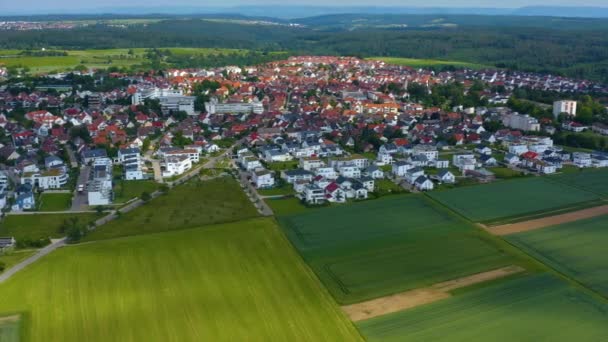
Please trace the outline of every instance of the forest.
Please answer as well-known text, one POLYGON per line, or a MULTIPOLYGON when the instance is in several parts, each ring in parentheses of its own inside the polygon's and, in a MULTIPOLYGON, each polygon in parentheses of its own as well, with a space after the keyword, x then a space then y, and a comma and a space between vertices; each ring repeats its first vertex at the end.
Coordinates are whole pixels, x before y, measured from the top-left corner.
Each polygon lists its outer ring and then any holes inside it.
MULTIPOLYGON (((286 55, 291 54, 344 55, 364 57, 379 56, 440 59, 477 63, 503 68, 556 74, 608 83, 608 20, 593 20, 594 25, 581 25, 579 29, 572 23, 565 25, 571 29, 565 30, 546 24, 534 26, 530 22, 535 18, 519 18, 507 26, 503 17, 495 26, 485 16, 467 25, 461 18, 462 24, 452 26, 448 25, 401 27, 379 24, 395 22, 390 17, 376 25, 345 29, 340 27, 338 19, 333 19, 336 24, 327 30, 327 20, 316 19, 323 26, 315 26, 315 20, 309 19, 310 25, 303 27, 245 24, 233 20, 169 19, 147 24, 136 24, 120 27, 98 24, 72 29, 68 34, 63 30, 21 31, 0 31, 0 49, 79 49, 171 47, 202 47, 247 49, 260 53, 251 60, 265 61, 269 52, 282 52, 286 55)), ((174 56, 173 60, 179 65, 188 66, 198 62, 174 56)), ((221 61, 204 60, 205 64, 215 65, 221 61)))

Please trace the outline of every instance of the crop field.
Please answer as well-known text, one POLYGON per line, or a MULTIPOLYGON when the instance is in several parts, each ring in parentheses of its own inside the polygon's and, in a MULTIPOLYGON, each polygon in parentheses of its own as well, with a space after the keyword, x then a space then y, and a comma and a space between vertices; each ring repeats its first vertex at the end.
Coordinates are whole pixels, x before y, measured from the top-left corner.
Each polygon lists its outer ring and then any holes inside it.
POLYGON ((552 176, 551 178, 563 183, 595 193, 603 197, 608 197, 608 170, 604 168, 603 169, 578 171, 552 176))
POLYGON ((532 231, 507 236, 507 239, 520 248, 544 263, 602 294, 608 297, 608 260, 606 256, 606 247, 608 243, 608 215, 587 219, 563 224, 532 231))
POLYGON ((504 243, 473 227, 421 195, 396 196, 344 206, 318 209, 279 218, 288 237, 340 304, 350 304, 469 275, 517 263, 518 259, 504 250, 504 243))
POLYGON ((74 217, 78 218, 84 225, 94 220, 97 216, 92 213, 90 214, 47 214, 25 215, 7 215, 0 224, 0 236, 13 236, 17 240, 37 240, 49 238, 57 238, 63 235, 59 230, 62 224, 68 219, 74 217))
POLYGON ((84 240, 95 240, 180 229, 198 227, 204 225, 240 220, 257 216, 258 213, 235 180, 229 177, 224 177, 208 181, 192 181, 174 188, 169 192, 130 212, 125 214, 120 218, 99 227, 88 235, 84 240))
POLYGON ((479 69, 486 68, 489 67, 481 64, 465 62, 461 61, 445 60, 425 59, 407 58, 393 57, 371 57, 365 59, 372 60, 378 60, 383 61, 387 63, 397 65, 401 65, 420 68, 433 67, 438 67, 453 66, 458 68, 462 68, 479 69))
MULTIPOLYGON (((0 264, 3 264, 6 270, 18 263, 26 259, 35 253, 35 250, 16 250, 12 251, 0 254, 0 264)), ((1 274, 4 271, 0 270, 0 271, 1 274)))
POLYGON ((72 193, 43 193, 40 197, 40 202, 39 211, 63 211, 69 209, 71 205, 72 197, 72 193))
POLYGON ((23 320, 26 341, 326 341, 357 341, 361 339, 354 327, 332 300, 330 296, 289 245, 272 219, 264 218, 206 227, 116 239, 61 248, 20 272, 0 286, 0 313, 23 312, 27 318, 23 320))
POLYGON ((496 182, 489 184, 459 188, 443 191, 430 192, 429 196, 469 219, 476 222, 495 223, 506 223, 511 220, 526 218, 531 218, 536 215, 544 215, 560 210, 577 209, 588 206, 593 202, 599 201, 599 197, 595 194, 541 177, 528 178, 496 182))
POLYGON ((550 341, 554 342, 585 341, 603 341, 608 335, 608 303, 571 286, 562 280, 547 274, 540 274, 506 281, 431 304, 363 321, 357 325, 368 341, 394 342, 399 341, 491 341, 495 342, 526 341, 550 341))
MULTIPOLYGON (((32 73, 40 73, 69 70, 79 65, 84 65, 90 68, 98 68, 102 69, 114 66, 119 67, 128 67, 134 65, 143 63, 147 61, 146 52, 146 48, 133 48, 133 49, 102 49, 80 50, 60 50, 67 52, 67 56, 35 56, 21 55, 22 50, 0 50, 0 66, 28 67, 32 73), (129 50, 133 53, 129 55, 129 50)), ((243 53, 247 50, 212 48, 179 48, 169 47, 160 49, 167 50, 176 55, 199 55, 237 53, 243 53)))

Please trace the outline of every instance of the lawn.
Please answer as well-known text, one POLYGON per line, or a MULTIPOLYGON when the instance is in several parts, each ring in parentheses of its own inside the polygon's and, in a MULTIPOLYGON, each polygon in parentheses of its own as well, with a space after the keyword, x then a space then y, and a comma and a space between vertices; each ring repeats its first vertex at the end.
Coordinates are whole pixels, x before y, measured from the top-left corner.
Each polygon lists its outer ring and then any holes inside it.
POLYGON ((440 67, 451 66, 463 68, 478 69, 486 68, 489 67, 481 64, 458 61, 443 60, 427 59, 403 58, 397 57, 371 57, 366 60, 378 60, 383 61, 389 64, 409 66, 418 68, 435 67, 440 67))
POLYGON ((154 199, 141 207, 123 215, 118 219, 99 227, 88 235, 84 240, 96 240, 179 229, 198 227, 204 225, 240 220, 257 216, 257 212, 236 181, 228 176, 208 181, 193 180, 171 189, 168 193, 154 199))
POLYGON ((505 251, 506 244, 473 227, 421 195, 400 195, 342 206, 313 210, 298 214, 279 217, 288 237, 339 303, 348 304, 383 296, 517 263, 520 260, 505 251))
POLYGON ((305 212, 309 210, 314 210, 305 207, 298 198, 290 197, 291 198, 275 199, 265 199, 265 201, 272 210, 276 216, 284 215, 288 215, 305 212))
POLYGON ((608 297, 608 260, 606 256, 606 247, 608 243, 608 216, 600 216, 586 219, 522 233, 506 236, 509 241, 547 265, 608 297))
POLYGON ((64 235, 60 231, 61 225, 70 218, 75 217, 84 223, 88 223, 98 218, 94 213, 88 214, 46 214, 24 215, 7 215, 0 224, 0 236, 12 236, 18 241, 35 241, 50 238, 58 238, 64 235))
POLYGON ((272 219, 265 218, 170 232, 129 237, 61 248, 20 272, 0 286, 0 313, 24 312, 24 341, 331 341, 359 341, 361 337, 314 276, 291 248, 272 219))
POLYGON ((545 211, 574 209, 583 206, 588 206, 591 202, 600 199, 595 194, 553 181, 543 177, 532 177, 528 178, 500 181, 483 185, 458 188, 444 191, 429 192, 429 196, 469 219, 476 222, 495 223, 504 223, 533 215, 543 215, 545 211))
POLYGON ((507 179, 523 177, 525 177, 525 176, 521 171, 517 171, 506 167, 493 167, 487 169, 492 172, 497 177, 495 178, 507 179))
POLYGON ((550 177, 554 179, 565 184, 595 193, 605 198, 608 197, 608 169, 604 168, 592 169, 582 170, 580 169, 576 171, 565 173, 550 177))
POLYGON ((72 200, 72 193, 43 193, 39 199, 40 203, 39 210, 42 211, 64 211, 70 209, 72 200))
POLYGON ((443 300, 432 304, 371 319, 358 324, 359 329, 368 341, 396 342, 401 341, 491 341, 495 342, 528 341, 550 341, 554 342, 585 341, 603 341, 608 335, 608 304, 604 301, 591 296, 555 277, 547 274, 540 274, 506 281, 481 289, 443 300))
POLYGON ((125 203, 134 198, 140 197, 143 192, 147 192, 151 194, 159 188, 159 184, 153 181, 147 180, 140 180, 126 181, 122 180, 115 183, 114 190, 115 197, 113 203, 125 203))

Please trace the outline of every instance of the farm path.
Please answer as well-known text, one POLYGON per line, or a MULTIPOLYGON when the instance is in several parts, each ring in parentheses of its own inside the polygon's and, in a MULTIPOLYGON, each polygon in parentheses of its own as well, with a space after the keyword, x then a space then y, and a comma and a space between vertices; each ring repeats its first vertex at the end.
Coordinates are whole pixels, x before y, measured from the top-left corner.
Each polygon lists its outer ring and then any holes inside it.
POLYGON ((343 311, 347 314, 352 321, 356 322, 416 307, 422 305, 431 303, 451 296, 450 291, 476 284, 504 277, 524 271, 521 267, 513 265, 460 278, 443 282, 424 288, 416 289, 355 304, 347 305, 342 307, 343 311))
POLYGON ((39 250, 35 254, 15 265, 1 274, 0 275, 0 283, 4 282, 10 278, 16 273, 43 257, 49 254, 58 248, 63 247, 66 242, 66 238, 55 240, 49 245, 39 250))
POLYGON ((539 229, 546 227, 580 220, 608 214, 608 205, 600 206, 581 210, 558 215, 541 218, 522 222, 491 227, 491 228, 485 227, 483 228, 492 234, 501 236, 539 229))

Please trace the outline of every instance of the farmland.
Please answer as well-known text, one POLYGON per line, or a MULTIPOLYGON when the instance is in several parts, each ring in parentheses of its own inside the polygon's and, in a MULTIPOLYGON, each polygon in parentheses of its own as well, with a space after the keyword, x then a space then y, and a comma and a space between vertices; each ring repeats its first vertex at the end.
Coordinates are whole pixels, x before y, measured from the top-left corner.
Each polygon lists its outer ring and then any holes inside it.
POLYGON ((476 229, 442 208, 437 207, 422 195, 395 196, 344 206, 325 208, 279 218, 288 237, 336 299, 344 305, 428 285, 516 263, 517 259, 505 251, 503 243, 476 229))
POLYGON ((0 313, 25 313, 25 341, 224 341, 358 341, 360 336, 287 242, 272 219, 253 219, 246 221, 161 233, 135 236, 61 248, 0 285, 0 313))
POLYGON ((358 327, 368 341, 496 341, 601 341, 608 335, 608 304, 582 291, 551 275, 541 274, 509 280, 431 304, 361 322, 358 327))
POLYGON ((490 223, 504 223, 537 215, 544 215, 551 211, 567 210, 588 207, 591 203, 599 200, 598 195, 544 178, 535 177, 495 182, 490 184, 460 188, 429 193, 429 196, 472 221, 490 223))
MULTIPOLYGON (((135 48, 131 49, 103 49, 81 50, 61 50, 68 54, 64 56, 36 56, 22 55, 20 50, 0 50, 0 66, 13 67, 28 67, 32 73, 42 73, 56 71, 64 71, 72 69, 77 66, 83 65, 89 68, 99 68, 103 69, 111 67, 127 67, 143 63, 148 61, 145 48, 135 48)), ((175 55, 202 55, 238 52, 245 51, 236 49, 204 48, 160 48, 158 49, 168 50, 175 55)))
POLYGON ((18 241, 34 241, 44 239, 61 237, 63 235, 60 231, 61 225, 68 219, 74 217, 78 218, 82 223, 86 224, 92 221, 96 218, 95 214, 47 214, 25 215, 9 215, 4 218, 0 224, 0 236, 13 236, 18 241))
POLYGON ((587 219, 563 224, 532 231, 511 235, 506 238, 514 244, 547 265, 608 297, 608 262, 606 258, 606 246, 608 242, 608 216, 605 215, 587 219))
MULTIPOLYGON (((4 254, 0 254, 0 264, 4 264, 5 270, 20 262, 25 259, 34 254, 35 250, 18 250, 14 251, 8 252, 4 254)), ((0 273, 2 273, 2 270, 0 270, 0 273)))
POLYGON ((608 178, 608 170, 604 168, 603 169, 578 171, 574 172, 561 174, 551 178, 560 182, 595 193, 605 198, 608 198, 608 182, 606 181, 608 178))
POLYGON ((459 68, 466 68, 477 69, 486 68, 487 66, 480 64, 459 61, 447 60, 425 59, 408 58, 394 57, 371 57, 367 60, 378 60, 383 61, 390 64, 408 66, 416 68, 441 67, 451 66, 459 68))
POLYGON ((149 233, 178 229, 198 227, 204 225, 244 219, 257 216, 257 211, 249 201, 238 185, 232 178, 225 177, 203 182, 196 180, 174 188, 166 194, 152 200, 138 209, 125 214, 120 218, 98 228, 87 236, 85 240, 94 240, 149 233))

